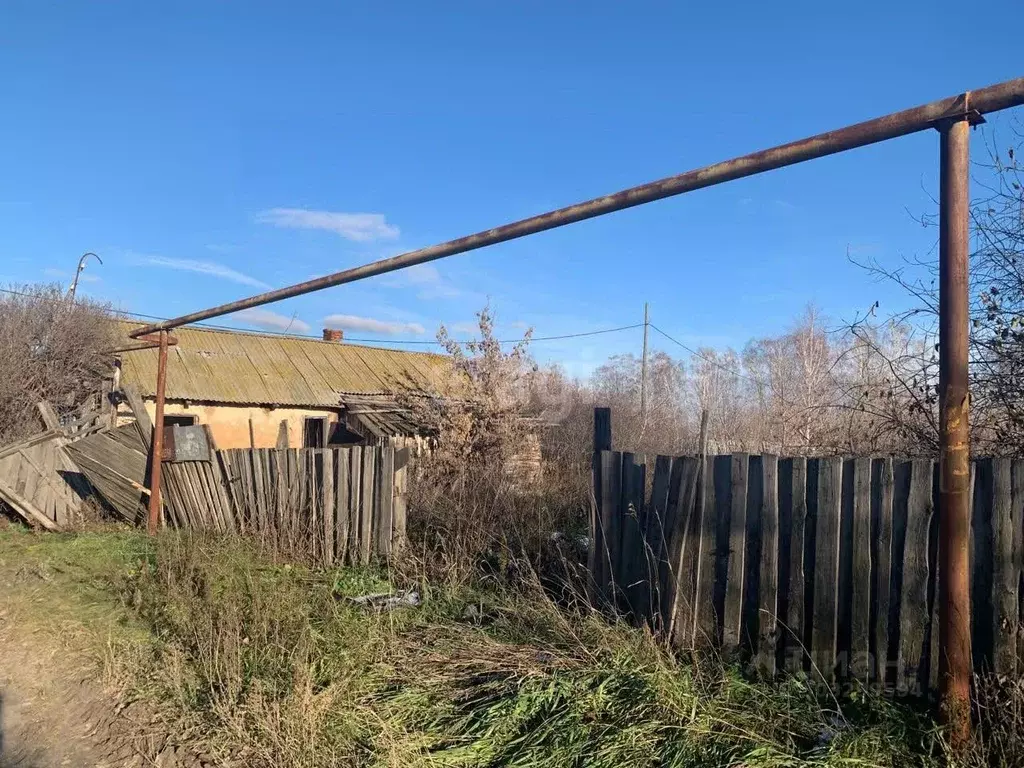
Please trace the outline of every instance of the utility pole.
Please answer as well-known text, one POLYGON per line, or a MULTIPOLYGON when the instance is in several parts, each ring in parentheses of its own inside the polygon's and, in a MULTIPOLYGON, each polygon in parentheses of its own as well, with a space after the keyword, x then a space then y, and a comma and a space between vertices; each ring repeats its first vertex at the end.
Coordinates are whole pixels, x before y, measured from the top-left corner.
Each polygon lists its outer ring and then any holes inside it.
POLYGON ((970 735, 971 652, 969 570, 970 517, 969 382, 969 304, 968 281, 969 240, 969 150, 970 113, 966 102, 964 115, 939 123, 940 141, 939 354, 940 439, 939 570, 940 713, 949 730, 955 753, 962 750, 970 735))
POLYGON ((644 428, 646 424, 647 406, 647 394, 646 390, 647 374, 648 346, 649 310, 649 305, 645 301, 644 308, 643 341, 641 375, 641 397, 640 412, 641 428, 644 428))
POLYGON ((80 258, 73 280, 67 295, 68 300, 73 303, 78 285, 80 276, 85 267, 85 263, 88 257, 92 256, 101 264, 103 263, 101 258, 96 254, 92 252, 85 252, 80 258))

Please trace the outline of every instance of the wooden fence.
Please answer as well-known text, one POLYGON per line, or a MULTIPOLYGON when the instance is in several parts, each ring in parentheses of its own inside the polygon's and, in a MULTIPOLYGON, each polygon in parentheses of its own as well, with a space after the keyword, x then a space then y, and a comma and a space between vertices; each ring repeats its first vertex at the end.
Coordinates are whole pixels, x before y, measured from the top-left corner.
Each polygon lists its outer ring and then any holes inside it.
POLYGON ((286 545, 305 548, 319 560, 327 564, 367 564, 373 556, 387 557, 405 538, 404 466, 396 469, 396 450, 389 446, 355 446, 346 448, 310 449, 234 449, 217 451, 217 457, 234 509, 242 512, 236 518, 238 527, 263 537, 269 536, 286 545))
POLYGON ((92 434, 105 427, 108 422, 107 415, 91 409, 62 425, 48 403, 42 402, 37 405, 46 430, 27 439, 0 448, 0 504, 12 510, 30 524, 49 530, 56 530, 79 522, 83 500, 93 492, 87 481, 62 449, 71 441, 92 434))
MULTIPOLYGON (((405 498, 408 450, 383 445, 344 448, 308 449, 251 449, 211 450, 208 460, 168 461, 163 464, 163 499, 166 522, 180 528, 246 533, 324 564, 365 564, 373 557, 387 557, 405 538, 405 498)), ((82 437, 63 449, 107 503, 128 522, 140 524, 146 519, 148 457, 151 426, 140 421, 82 437)))
MULTIPOLYGON (((937 611, 938 465, 930 460, 896 460, 888 458, 784 458, 739 454, 709 457, 656 457, 650 482, 644 461, 629 453, 601 450, 595 452, 591 571, 597 591, 622 609, 667 635, 678 648, 715 649, 765 675, 805 669, 828 684, 854 679, 884 685, 904 694, 934 690, 938 676, 937 611)), ((985 458, 972 466, 972 640, 975 668, 1008 675, 1024 672, 1024 569, 1024 462, 985 458)))

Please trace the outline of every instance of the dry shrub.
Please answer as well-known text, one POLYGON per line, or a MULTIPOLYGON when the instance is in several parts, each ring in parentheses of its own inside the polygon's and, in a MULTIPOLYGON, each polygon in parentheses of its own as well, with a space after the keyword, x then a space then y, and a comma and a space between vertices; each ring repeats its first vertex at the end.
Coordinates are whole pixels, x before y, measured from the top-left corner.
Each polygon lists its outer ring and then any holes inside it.
POLYGON ((949 764, 972 768, 985 768, 992 765, 1001 768, 1021 768, 1024 764, 1024 678, 1008 679, 998 679, 991 676, 979 676, 976 681, 975 698, 975 713, 976 723, 972 741, 959 760, 951 760, 949 764))
POLYGON ((494 316, 487 306, 478 313, 480 339, 464 345, 452 340, 443 325, 437 337, 450 356, 452 369, 445 392, 431 399, 407 397, 407 405, 437 438, 433 451, 416 464, 411 490, 409 524, 412 540, 435 574, 459 581, 474 575, 484 563, 489 571, 501 570, 498 561, 527 554, 532 559, 552 552, 552 540, 569 533, 582 522, 585 499, 561 472, 547 477, 540 459, 540 420, 536 417, 537 385, 542 379, 528 352, 531 331, 506 352, 494 334, 494 316))
POLYGON ((442 389, 435 397, 425 398, 414 395, 402 395, 403 403, 437 439, 428 461, 422 464, 420 474, 441 485, 458 486, 472 482, 479 473, 497 471, 500 475, 513 463, 530 436, 532 427, 525 417, 531 375, 535 367, 528 353, 531 330, 507 353, 494 335, 494 316, 488 306, 477 313, 481 339, 463 344, 452 339, 442 324, 436 337, 450 358, 450 371, 442 389))
POLYGON ((45 399, 62 415, 72 411, 100 389, 103 380, 111 375, 111 357, 114 335, 109 306, 85 299, 67 300, 60 285, 16 286, 13 293, 0 293, 0 395, 0 444, 11 443, 41 429, 35 405, 45 399))

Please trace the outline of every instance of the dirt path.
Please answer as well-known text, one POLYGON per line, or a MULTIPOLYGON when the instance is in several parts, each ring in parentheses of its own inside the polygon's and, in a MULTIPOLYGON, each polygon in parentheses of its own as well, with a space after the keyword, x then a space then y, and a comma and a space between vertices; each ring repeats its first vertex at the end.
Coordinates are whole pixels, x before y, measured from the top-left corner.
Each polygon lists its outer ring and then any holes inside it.
POLYGON ((47 619, 48 601, 65 585, 52 581, 44 570, 6 562, 0 550, 0 768, 101 768, 157 766, 164 768, 208 768, 216 764, 174 744, 168 729, 139 703, 125 706, 106 688, 94 646, 90 652, 81 651, 84 625, 47 619))

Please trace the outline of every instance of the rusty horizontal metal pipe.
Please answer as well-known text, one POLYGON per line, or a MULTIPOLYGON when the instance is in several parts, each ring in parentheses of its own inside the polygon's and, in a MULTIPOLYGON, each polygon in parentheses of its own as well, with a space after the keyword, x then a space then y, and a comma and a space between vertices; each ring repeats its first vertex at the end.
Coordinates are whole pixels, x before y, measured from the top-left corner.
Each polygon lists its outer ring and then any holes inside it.
POLYGON ((201 321, 466 252, 733 180, 929 129, 941 121, 973 114, 984 114, 1024 104, 1024 81, 1022 77, 793 142, 676 175, 456 239, 374 262, 140 328, 129 335, 134 337, 201 321))

